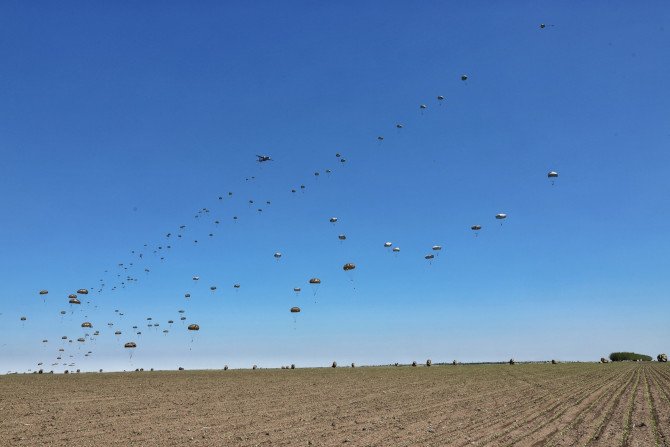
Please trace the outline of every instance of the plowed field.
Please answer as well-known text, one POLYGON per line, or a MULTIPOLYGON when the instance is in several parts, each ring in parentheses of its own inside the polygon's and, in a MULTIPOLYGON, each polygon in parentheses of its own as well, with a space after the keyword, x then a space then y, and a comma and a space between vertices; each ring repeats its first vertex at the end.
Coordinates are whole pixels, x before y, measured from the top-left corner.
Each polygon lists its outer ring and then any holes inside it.
POLYGON ((161 446, 184 445, 215 446, 418 446, 670 446, 670 365, 655 363, 622 363, 618 364, 550 364, 407 367, 387 367, 320 369, 155 372, 64 375, 17 375, 0 377, 0 446, 103 446, 112 445, 161 446))

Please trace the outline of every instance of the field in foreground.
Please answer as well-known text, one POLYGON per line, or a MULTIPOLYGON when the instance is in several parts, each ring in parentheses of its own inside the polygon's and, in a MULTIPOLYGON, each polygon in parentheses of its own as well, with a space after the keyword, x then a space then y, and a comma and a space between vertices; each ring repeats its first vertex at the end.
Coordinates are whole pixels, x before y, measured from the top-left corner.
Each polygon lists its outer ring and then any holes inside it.
POLYGON ((213 446, 347 445, 352 446, 496 446, 500 445, 539 446, 549 445, 638 446, 670 445, 670 366, 656 363, 627 363, 617 364, 502 365, 350 368, 324 369, 156 372, 65 375, 17 375, 0 377, 0 444, 14 446, 198 445, 213 446))

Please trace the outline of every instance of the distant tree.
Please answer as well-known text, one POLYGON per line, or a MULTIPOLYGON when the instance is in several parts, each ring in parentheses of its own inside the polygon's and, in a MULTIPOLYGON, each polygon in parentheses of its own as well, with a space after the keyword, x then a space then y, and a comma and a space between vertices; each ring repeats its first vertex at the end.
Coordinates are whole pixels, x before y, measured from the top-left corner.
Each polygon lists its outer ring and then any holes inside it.
POLYGON ((637 360, 646 361, 651 361, 652 357, 647 355, 630 352, 614 352, 609 355, 609 359, 614 362, 623 361, 639 361, 637 360))

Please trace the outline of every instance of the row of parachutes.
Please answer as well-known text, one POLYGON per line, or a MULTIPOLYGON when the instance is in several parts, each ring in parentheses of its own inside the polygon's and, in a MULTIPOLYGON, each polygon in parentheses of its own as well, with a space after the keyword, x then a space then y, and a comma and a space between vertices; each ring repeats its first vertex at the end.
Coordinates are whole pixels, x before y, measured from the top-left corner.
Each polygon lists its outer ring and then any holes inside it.
MULTIPOLYGON (((173 247, 169 242, 173 237, 182 238, 186 225, 181 225, 177 228, 165 234, 165 242, 156 244, 151 247, 146 243, 141 250, 131 250, 131 254, 140 260, 144 261, 146 251, 150 251, 164 261, 166 253, 173 247)), ((108 287, 108 282, 101 277, 99 286, 94 288, 100 295, 107 287, 112 291, 116 291, 139 281, 138 277, 127 274, 123 277, 117 272, 117 282, 108 287)), ((70 306, 78 306, 82 305, 81 296, 89 295, 89 289, 81 288, 74 293, 69 294, 67 298, 70 306)), ((435 254, 442 250, 442 246, 434 245, 430 253, 425 255, 425 259, 430 262, 435 258, 435 254)), ((313 276, 306 282, 313 287, 315 296, 322 279, 313 276)), ((131 353, 137 348, 137 342, 133 340, 123 342, 123 347, 131 353)), ((203 207, 195 214, 194 219, 200 219, 210 214, 209 208, 203 207)), ((400 253, 400 248, 389 241, 383 243, 383 247, 389 249, 396 254, 400 253)), ((134 261, 117 263, 117 266, 125 271, 134 268, 134 261)), ((547 177, 553 186, 559 174, 555 171, 548 171, 547 177)), ((350 272, 357 268, 354 263, 348 262, 341 267, 343 271, 350 272)), ((189 332, 196 333, 201 329, 197 323, 190 323, 186 328, 189 332)), ((480 224, 474 224, 469 227, 477 235, 484 227, 480 224)), ((273 161, 269 156, 258 156, 258 162, 263 164, 273 161)), ((507 214, 502 212, 494 215, 495 219, 501 222, 507 219, 507 214)), ((84 329, 93 329, 93 324, 89 321, 85 321, 79 325, 84 329)), ((291 314, 298 314, 302 310, 297 306, 293 306, 288 309, 291 314)), ((336 156, 342 166, 348 161, 338 152, 336 156)), ((88 339, 93 339, 88 333, 76 340, 83 343, 88 339)), ((420 104, 419 109, 422 114, 428 109, 428 104, 420 104)), ((441 104, 447 99, 442 95, 436 95, 437 101, 441 104)), ((137 325, 131 326, 138 337, 142 334, 137 325)), ((47 289, 39 290, 39 295, 44 297, 49 293, 47 289)), ((347 239, 346 234, 339 234, 338 238, 341 242, 347 239)), ((282 252, 275 252, 274 257, 278 260, 282 258, 282 252)), ((403 123, 396 123, 395 127, 400 130, 405 127, 403 123)), ((338 222, 338 217, 332 217, 328 220, 334 224, 338 222)), ((382 143, 385 139, 384 135, 379 135, 376 140, 382 143)), ((184 311, 180 310, 180 321, 185 321, 184 311)), ((298 295, 301 291, 301 287, 294 287, 293 291, 298 295)), ((460 80, 467 82, 468 75, 462 75, 460 80)), ((249 206, 255 205, 255 201, 251 198, 248 202, 249 206)), ((240 283, 236 283, 232 286, 237 290, 241 287, 240 283)), ((158 323, 150 323, 149 327, 158 328, 158 323)), ((298 188, 303 191, 307 188, 302 183, 298 188)), ((123 333, 117 330, 113 333, 118 337, 123 333)), ((148 268, 143 268, 146 275, 152 271, 148 268)), ((194 275, 192 279, 197 282, 201 277, 194 275)), ((246 181, 255 180, 255 176, 245 178, 246 181)), ((212 285, 209 290, 215 291, 218 286, 212 285)), ((187 292, 183 296, 188 300, 191 294, 187 292)), ((63 363, 64 366, 73 367, 73 363, 63 363)), ((332 169, 325 169, 326 174, 332 174, 332 169)), ((59 312, 62 318, 67 312, 63 310, 59 312)), ((233 215, 232 219, 238 222, 238 215, 233 215)), ((92 336, 99 336, 101 332, 95 331, 92 336)), ((27 317, 21 316, 21 322, 27 321, 27 317)), ((272 201, 266 200, 265 205, 270 206, 272 201)), ((292 188, 291 193, 296 193, 298 189, 292 188)), ((314 176, 320 176, 319 171, 315 171, 314 176)), ((219 201, 224 200, 224 196, 218 196, 219 201)), ((262 214, 263 208, 257 208, 258 212, 262 214)), ((220 224, 220 220, 214 220, 215 225, 220 224)), ((93 351, 87 351, 85 356, 89 356, 93 351)), ((117 315, 124 316, 117 308, 117 315)), ((233 196, 233 192, 228 192, 228 197, 233 196)), ((164 334, 168 334, 169 330, 163 330, 164 334)), ((213 233, 209 233, 209 237, 213 237, 213 233)), ((60 348, 59 352, 63 352, 64 348, 60 348)), ((199 244, 197 238, 194 243, 199 244)), ((172 325, 173 320, 167 322, 172 325)), ((63 335, 64 341, 68 337, 63 335)), ((109 274, 109 269, 104 271, 109 274)))

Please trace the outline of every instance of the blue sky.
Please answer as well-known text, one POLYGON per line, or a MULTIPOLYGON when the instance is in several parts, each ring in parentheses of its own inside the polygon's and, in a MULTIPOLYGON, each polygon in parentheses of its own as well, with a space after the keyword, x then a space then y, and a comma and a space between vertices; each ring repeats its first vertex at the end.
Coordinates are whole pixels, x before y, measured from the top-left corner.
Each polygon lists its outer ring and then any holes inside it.
POLYGON ((336 4, 256 2, 31 3, 6 1, 0 9, 0 138, 1 168, 0 295, 3 371, 54 363, 62 334, 75 339, 83 334, 80 323, 89 320, 102 335, 80 347, 68 345, 66 351, 81 368, 275 366, 284 364, 323 365, 331 362, 384 363, 419 360, 594 359, 618 349, 655 354, 668 351, 668 262, 670 102, 667 24, 670 10, 664 3, 592 2, 585 4, 528 1, 508 3, 410 2, 340 2, 336 4), (102 277, 108 287, 61 321, 59 310, 69 310, 66 296, 81 287, 94 288, 102 277), (195 341, 179 322, 162 334, 179 309, 201 328, 195 341), (122 290, 109 291, 118 272, 140 279, 122 290), (146 245, 172 245, 162 262, 146 245), (124 341, 137 341, 132 366, 121 346, 124 341), (431 265, 423 259, 435 243, 445 247, 431 265), (352 282, 340 267, 349 261, 357 265, 352 282), (315 298, 307 282, 313 276, 323 280, 315 298), (268 153, 276 160, 259 166, 254 154, 268 153), (396 257, 382 246, 387 240, 402 248, 396 257), (561 173, 554 187, 545 178, 550 169, 561 173), (160 330, 146 328, 147 316, 161 324, 160 330), (476 239, 468 227, 476 223, 484 227, 476 239), (493 217, 501 211, 509 216, 502 226, 493 217), (211 210, 207 217, 193 218, 203 206, 211 210), (174 240, 181 224, 188 225, 181 240, 174 240), (289 307, 303 308, 294 323, 289 307), (45 304, 37 294, 49 289, 45 304), (134 263, 128 272, 116 265, 134 263))

